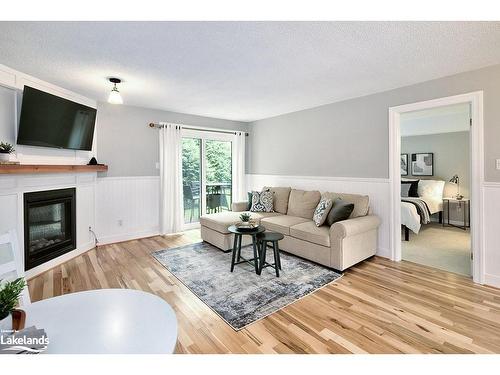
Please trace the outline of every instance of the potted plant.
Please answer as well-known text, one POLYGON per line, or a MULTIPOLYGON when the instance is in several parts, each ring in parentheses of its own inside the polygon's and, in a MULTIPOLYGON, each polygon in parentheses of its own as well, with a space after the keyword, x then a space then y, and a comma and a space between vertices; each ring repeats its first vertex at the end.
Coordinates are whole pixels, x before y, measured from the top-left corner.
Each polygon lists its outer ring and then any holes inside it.
POLYGON ((0 161, 9 161, 10 159, 10 154, 15 151, 14 147, 10 144, 5 142, 0 142, 0 161))
POLYGON ((26 285, 24 278, 18 278, 12 281, 3 283, 0 279, 0 329, 6 329, 10 330, 12 327, 12 319, 11 314, 15 309, 18 304, 18 301, 21 294, 26 285))
POLYGON ((251 219, 251 215, 247 213, 243 213, 240 215, 241 225, 243 227, 250 227, 252 226, 251 219))

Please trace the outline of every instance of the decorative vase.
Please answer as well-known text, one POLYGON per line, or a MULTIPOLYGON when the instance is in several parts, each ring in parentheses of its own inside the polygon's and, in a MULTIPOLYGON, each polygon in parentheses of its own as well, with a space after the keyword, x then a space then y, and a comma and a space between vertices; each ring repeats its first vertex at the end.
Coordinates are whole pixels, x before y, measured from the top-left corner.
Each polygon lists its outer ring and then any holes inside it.
POLYGON ((0 161, 10 161, 10 154, 8 153, 0 153, 0 161))

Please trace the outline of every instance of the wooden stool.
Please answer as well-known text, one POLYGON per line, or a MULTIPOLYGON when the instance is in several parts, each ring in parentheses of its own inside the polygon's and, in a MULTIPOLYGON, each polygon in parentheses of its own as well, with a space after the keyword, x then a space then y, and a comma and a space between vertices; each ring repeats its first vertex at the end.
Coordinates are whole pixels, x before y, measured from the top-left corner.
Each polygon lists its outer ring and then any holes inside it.
POLYGON ((258 235, 258 237, 260 248, 260 263, 259 270, 258 274, 261 274, 263 268, 268 267, 273 267, 276 273, 276 277, 279 277, 279 270, 281 269, 281 265, 279 249, 278 241, 283 239, 284 235, 280 233, 272 232, 265 232, 258 235), (272 243, 268 246, 273 249, 274 257, 274 264, 267 263, 266 258, 268 243, 272 243))

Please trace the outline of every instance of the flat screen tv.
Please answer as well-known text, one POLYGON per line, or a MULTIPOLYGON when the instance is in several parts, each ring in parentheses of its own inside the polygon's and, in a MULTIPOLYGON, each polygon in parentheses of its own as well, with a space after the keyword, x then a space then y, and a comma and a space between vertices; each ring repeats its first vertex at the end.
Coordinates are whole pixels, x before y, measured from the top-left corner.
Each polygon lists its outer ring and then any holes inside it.
POLYGON ((34 146, 91 151, 96 117, 96 109, 47 93, 25 85, 23 94, 17 144, 34 146))

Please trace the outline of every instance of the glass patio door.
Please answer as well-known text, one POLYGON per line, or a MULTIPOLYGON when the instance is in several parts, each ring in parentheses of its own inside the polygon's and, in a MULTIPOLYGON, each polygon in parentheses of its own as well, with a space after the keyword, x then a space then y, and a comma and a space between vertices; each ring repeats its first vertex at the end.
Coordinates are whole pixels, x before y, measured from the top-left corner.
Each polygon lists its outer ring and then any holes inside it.
POLYGON ((231 210, 232 198, 232 135, 199 131, 183 130, 182 155, 184 215, 185 228, 198 226, 200 216, 204 213, 213 213, 231 210))

